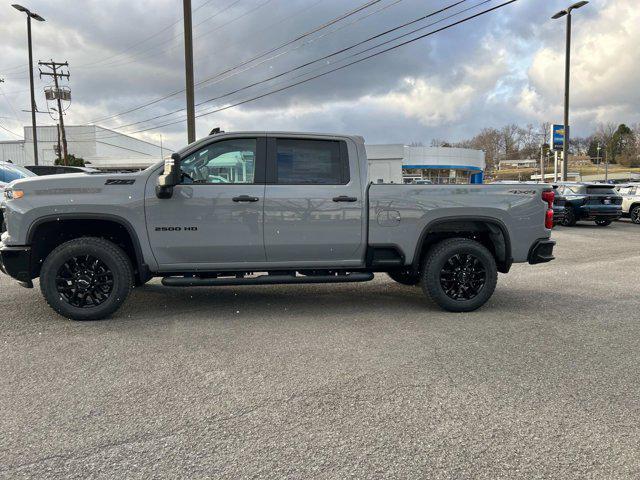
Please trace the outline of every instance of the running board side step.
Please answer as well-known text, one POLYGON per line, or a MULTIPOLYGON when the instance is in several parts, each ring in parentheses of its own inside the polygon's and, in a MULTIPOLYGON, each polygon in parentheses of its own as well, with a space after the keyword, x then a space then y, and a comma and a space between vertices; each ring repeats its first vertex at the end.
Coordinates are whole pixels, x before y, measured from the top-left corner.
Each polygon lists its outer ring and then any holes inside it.
POLYGON ((262 285, 291 284, 311 284, 334 283, 364 282, 373 280, 375 274, 368 272, 364 273, 358 272, 341 275, 326 275, 308 276, 286 275, 264 275, 248 278, 227 277, 215 278, 181 277, 163 277, 162 282, 163 286, 179 287, 210 286, 262 285))

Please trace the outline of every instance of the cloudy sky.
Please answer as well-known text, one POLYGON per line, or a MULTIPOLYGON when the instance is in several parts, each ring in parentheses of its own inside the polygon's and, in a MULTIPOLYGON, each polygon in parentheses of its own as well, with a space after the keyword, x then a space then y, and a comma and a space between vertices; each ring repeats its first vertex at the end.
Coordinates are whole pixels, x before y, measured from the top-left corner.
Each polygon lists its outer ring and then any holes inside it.
MULTIPOLYGON (((439 138, 455 141, 471 136, 484 127, 562 121, 564 22, 550 20, 551 15, 571 3, 566 0, 520 0, 499 10, 389 52, 275 94, 198 118, 198 137, 217 125, 225 129, 328 131, 361 134, 371 143, 423 141, 439 138)), ((231 93, 327 55, 459 1, 446 0, 193 0, 195 81, 206 81, 196 89, 196 103, 218 98, 197 108, 204 113, 252 98, 340 66, 498 4, 505 0, 467 0, 443 13, 278 78, 235 93, 231 93), (269 54, 263 54, 368 3, 361 11, 269 54), (426 28, 380 47, 374 46, 420 27, 426 28)), ((34 59, 69 61, 73 101, 66 118, 67 124, 95 123, 127 133, 145 129, 134 135, 157 142, 162 134, 165 144, 179 148, 187 139, 183 112, 168 114, 184 107, 184 60, 181 0, 21 0, 27 7, 43 16, 47 22, 33 24, 34 59), (142 109, 114 116, 175 92, 179 93, 142 109)), ((572 78, 572 122, 575 133, 585 136, 600 123, 640 123, 640 11, 637 0, 593 0, 574 15, 572 78)), ((14 139, 30 121, 28 85, 25 17, 3 0, 0 11, 0 89, 0 140, 14 139)), ((43 89, 51 81, 36 79, 36 96, 39 109, 46 111, 43 89)), ((37 116, 40 124, 55 123, 45 114, 37 116)))

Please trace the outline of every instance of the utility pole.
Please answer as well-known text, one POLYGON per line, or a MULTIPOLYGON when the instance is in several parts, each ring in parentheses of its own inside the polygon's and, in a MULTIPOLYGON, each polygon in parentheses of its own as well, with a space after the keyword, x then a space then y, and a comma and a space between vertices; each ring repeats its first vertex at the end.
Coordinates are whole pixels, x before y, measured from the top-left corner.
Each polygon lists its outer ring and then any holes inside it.
POLYGON ((13 8, 27 15, 28 54, 29 62, 30 93, 31 101, 32 127, 34 159, 34 164, 38 165, 37 129, 36 122, 36 115, 37 109, 35 99, 33 75, 33 64, 32 45, 31 22, 32 18, 43 23, 45 19, 36 13, 31 11, 25 7, 18 4, 12 4, 13 8))
POLYGON ((59 116, 59 121, 62 144, 62 164, 67 166, 68 158, 68 151, 66 135, 63 116, 64 114, 62 107, 62 93, 59 85, 58 78, 63 77, 69 79, 70 75, 68 71, 66 73, 57 71, 59 68, 68 67, 68 62, 61 63, 52 61, 50 62, 38 62, 39 66, 50 68, 52 72, 44 72, 40 69, 40 76, 48 76, 53 77, 55 87, 54 96, 57 103, 57 108, 59 116))
POLYGON ((192 143, 196 140, 195 117, 195 106, 194 81, 193 58, 192 15, 191 0, 183 0, 183 12, 185 55, 186 98, 187 108, 187 123, 188 143, 192 143))

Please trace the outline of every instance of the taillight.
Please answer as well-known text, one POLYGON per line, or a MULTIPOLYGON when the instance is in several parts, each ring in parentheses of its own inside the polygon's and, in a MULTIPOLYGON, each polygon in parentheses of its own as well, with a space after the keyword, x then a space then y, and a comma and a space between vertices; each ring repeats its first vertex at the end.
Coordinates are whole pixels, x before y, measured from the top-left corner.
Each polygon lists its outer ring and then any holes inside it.
POLYGON ((553 229, 553 204, 555 196, 555 192, 552 190, 546 190, 542 192, 542 200, 547 202, 548 208, 545 215, 545 228, 549 229, 553 229))
POLYGON ((551 207, 552 209, 555 196, 555 192, 552 190, 546 190, 542 192, 542 200, 547 202, 549 207, 550 209, 551 207))
POLYGON ((554 225, 553 218, 553 210, 549 208, 546 212, 545 219, 545 228, 550 229, 552 229, 554 225))

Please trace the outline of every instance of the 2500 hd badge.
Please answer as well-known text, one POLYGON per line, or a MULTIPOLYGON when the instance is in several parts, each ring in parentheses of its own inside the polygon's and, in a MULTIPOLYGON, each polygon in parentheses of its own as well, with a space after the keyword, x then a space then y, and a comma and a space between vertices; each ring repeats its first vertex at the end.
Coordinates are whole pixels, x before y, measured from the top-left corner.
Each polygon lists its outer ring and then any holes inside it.
POLYGON ((172 226, 168 226, 166 227, 155 227, 155 231, 169 232, 188 231, 197 231, 199 227, 188 227, 172 226))

